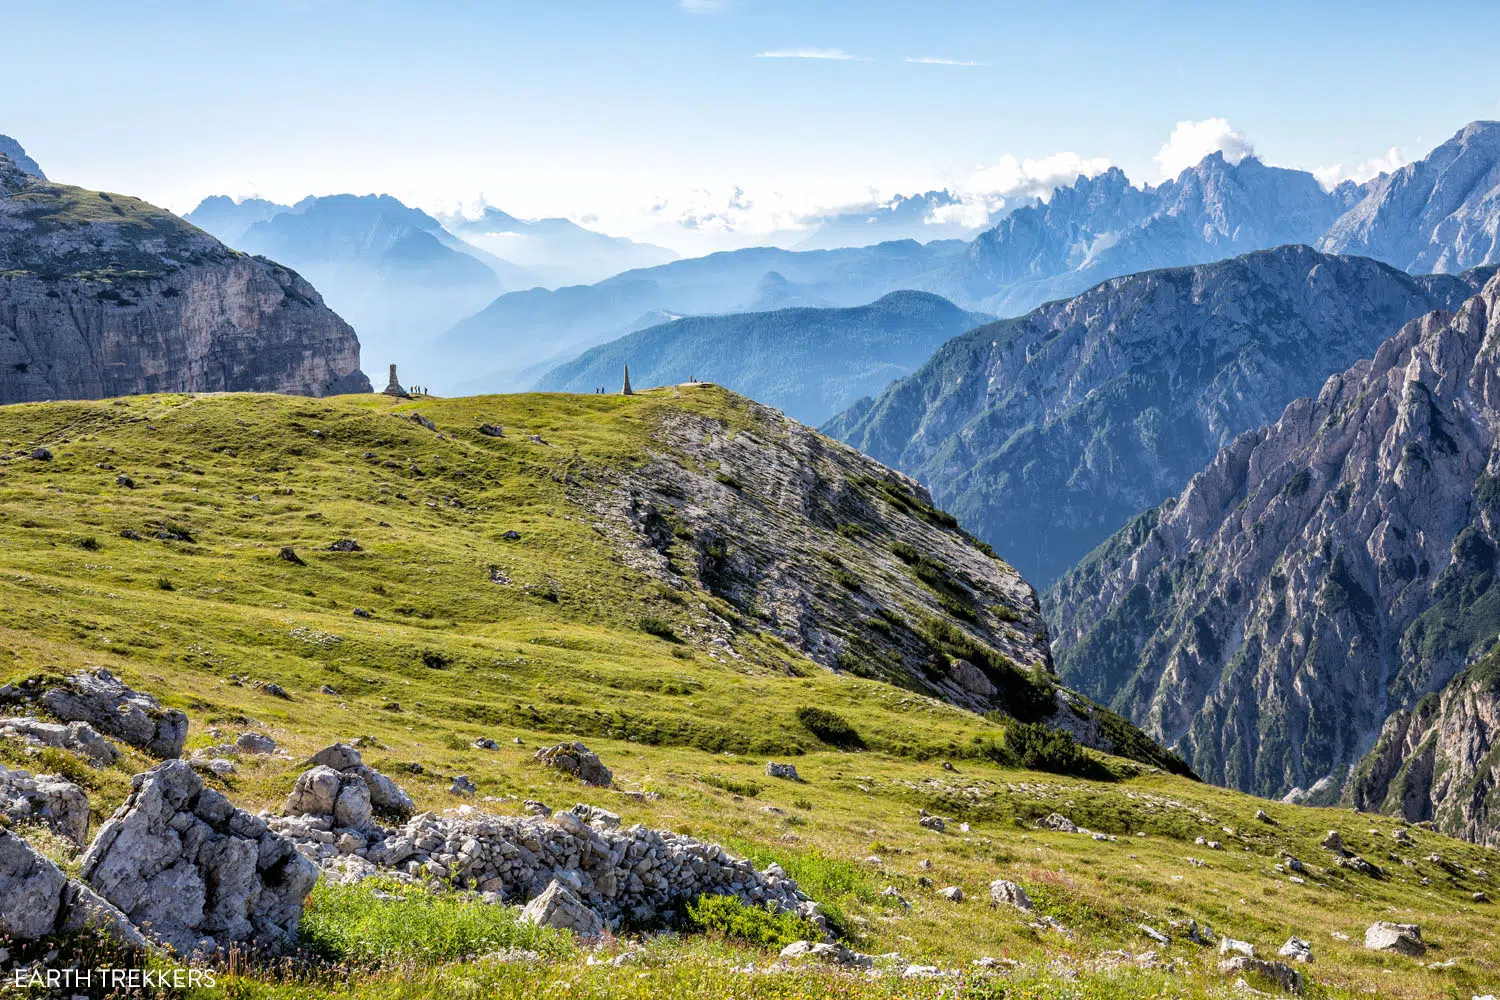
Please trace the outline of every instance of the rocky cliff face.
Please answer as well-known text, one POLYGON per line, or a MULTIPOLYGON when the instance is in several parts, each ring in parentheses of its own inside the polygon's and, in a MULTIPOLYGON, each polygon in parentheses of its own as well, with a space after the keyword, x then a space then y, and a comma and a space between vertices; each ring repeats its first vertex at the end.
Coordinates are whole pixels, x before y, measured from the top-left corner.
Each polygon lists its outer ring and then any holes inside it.
MULTIPOLYGON (((1290 403, 1277 423, 1237 437, 1174 499, 1133 521, 1058 583, 1048 598, 1060 674, 1066 682, 1106 700, 1182 753, 1206 779, 1276 796, 1314 787, 1334 797, 1349 768, 1370 749, 1387 718, 1442 688, 1493 642, 1500 627, 1500 453, 1496 435, 1500 428, 1500 276, 1453 313, 1435 312, 1407 325, 1366 360, 1327 380, 1319 394, 1290 403)), ((1372 802, 1388 784, 1373 779, 1358 801, 1372 802)))
POLYGON ((48 399, 89 398, 161 391, 270 391, 314 395, 371 390, 359 367, 359 344, 353 330, 325 306, 315 289, 295 273, 268 260, 239 254, 166 212, 132 198, 44 182, 0 155, 0 404, 48 399))
POLYGON ((23 172, 42 180, 47 179, 36 161, 27 155, 23 147, 14 139, 5 135, 0 135, 0 155, 9 157, 13 164, 23 172))
POLYGON ((1415 278, 1367 259, 1327 256, 1305 247, 1284 247, 1222 262, 1113 279, 1071 300, 1051 303, 1020 319, 983 326, 946 343, 919 371, 826 425, 823 430, 931 485, 938 501, 1015 563, 1027 577, 1044 587, 1138 513, 1175 493, 1222 447, 1243 431, 1273 420, 1291 399, 1315 391, 1324 378, 1367 356, 1403 323, 1432 309, 1455 306, 1476 290, 1481 276, 1415 278))
POLYGON ((1500 263, 1500 121, 1472 122, 1427 157, 1373 181, 1366 196, 1335 222, 1319 244, 1321 250, 1370 256, 1416 273, 1438 272, 1451 273, 1480 265, 1500 263))
POLYGON ((1500 782, 1500 661, 1494 654, 1456 678, 1439 693, 1427 694, 1414 708, 1393 713, 1384 724, 1375 745, 1352 773, 1343 799, 1360 810, 1385 812, 1413 822, 1431 821, 1444 833, 1480 843, 1500 846, 1500 799, 1494 794, 1500 782))

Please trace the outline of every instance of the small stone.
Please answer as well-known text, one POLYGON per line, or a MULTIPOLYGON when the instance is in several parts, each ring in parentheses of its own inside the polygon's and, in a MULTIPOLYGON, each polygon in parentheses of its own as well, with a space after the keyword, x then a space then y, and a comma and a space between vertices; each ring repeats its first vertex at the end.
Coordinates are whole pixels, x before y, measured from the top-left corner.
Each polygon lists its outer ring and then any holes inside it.
POLYGON ((344 539, 333 542, 328 548, 329 551, 338 552, 362 552, 363 550, 357 541, 353 539, 344 539))
POLYGON ((963 901, 965 897, 961 888, 957 886, 950 886, 939 890, 937 894, 950 901, 955 903, 963 901))
POLYGON ((1420 926, 1415 924, 1404 924, 1385 921, 1378 921, 1366 929, 1364 948, 1371 950, 1390 951, 1418 958, 1426 952, 1426 944, 1422 941, 1420 926))
POLYGON ((794 765, 789 763, 780 763, 772 761, 767 763, 765 772, 769 777, 794 781, 800 781, 798 773, 794 765))
POLYGON ((1138 930, 1150 939, 1160 945, 1165 946, 1170 945, 1171 939, 1164 933, 1148 925, 1143 923, 1137 925, 1138 930))
POLYGON ((43 447, 38 447, 29 454, 32 460, 47 462, 52 461, 54 456, 50 449, 43 447))
POLYGON ((305 563, 291 546, 283 546, 279 551, 278 558, 299 566, 304 566, 305 563))
POLYGON ((123 473, 118 474, 115 481, 117 485, 127 489, 134 489, 136 484, 131 477, 123 473))
POLYGON ((1078 833, 1078 828, 1069 818, 1054 812, 1046 817, 1041 824, 1044 828, 1066 833, 1078 833))
POLYGON ((477 787, 473 781, 466 775, 461 774, 454 777, 450 788, 450 792, 457 795, 472 796, 477 792, 477 787))
POLYGON ((1000 879, 991 882, 989 888, 992 905, 1008 905, 1022 911, 1030 911, 1034 908, 1032 903, 1023 887, 1012 881, 1000 879))
POLYGON ((1278 953, 1281 957, 1288 958, 1295 962, 1308 963, 1314 962, 1311 944, 1304 939, 1294 936, 1288 939, 1279 950, 1278 953))
POLYGON ((1321 844, 1322 847, 1336 853, 1345 853, 1345 847, 1340 833, 1336 830, 1329 830, 1321 844))

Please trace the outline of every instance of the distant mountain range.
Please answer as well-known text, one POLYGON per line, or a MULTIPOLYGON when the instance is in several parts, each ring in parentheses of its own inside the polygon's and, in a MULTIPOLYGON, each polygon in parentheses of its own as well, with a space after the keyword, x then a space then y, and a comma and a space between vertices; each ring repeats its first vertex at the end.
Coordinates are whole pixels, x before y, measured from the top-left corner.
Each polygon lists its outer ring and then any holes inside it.
POLYGON ((387 195, 309 197, 290 207, 255 199, 236 204, 223 197, 207 199, 185 218, 240 250, 281 260, 305 275, 319 288, 328 302, 358 329, 372 366, 399 361, 410 378, 422 378, 423 344, 509 287, 526 287, 535 280, 526 270, 503 262, 449 234, 434 218, 387 195))
POLYGON ((618 390, 623 364, 630 363, 633 383, 640 387, 686 382, 691 378, 715 382, 777 408, 803 423, 816 424, 921 364, 943 341, 992 318, 963 310, 936 295, 909 291, 891 293, 868 305, 846 308, 793 308, 764 312, 682 318, 643 330, 593 349, 542 377, 536 387, 544 391, 591 392, 596 385, 618 390))
MULTIPOLYGON (((371 390, 360 368, 360 345, 352 328, 324 304, 317 291, 297 273, 273 261, 236 252, 168 212, 131 197, 48 182, 30 158, 26 170, 0 150, 0 404, 57 399, 96 398, 155 392, 206 391, 257 391, 320 395, 371 390)), ((24 154, 12 140, 0 148, 24 154)))
POLYGON ((1328 378, 1316 393, 1291 402, 1275 422, 1235 438, 1176 496, 1135 519, 1057 583, 1047 599, 1059 672, 1065 681, 1102 698, 1182 752, 1201 776, 1232 787, 1326 803, 1346 794, 1354 804, 1439 820, 1446 830, 1476 839, 1500 839, 1500 816, 1495 811, 1496 666, 1452 680, 1493 645, 1500 628, 1500 380, 1494 346, 1500 338, 1500 277, 1490 277, 1480 292, 1456 307, 1414 320, 1348 370, 1328 378))
POLYGON ((460 216, 446 217, 442 220, 448 230, 499 258, 530 270, 544 287, 594 283, 624 271, 664 264, 676 259, 678 254, 665 248, 606 235, 586 229, 565 218, 549 218, 532 221, 521 220, 493 207, 487 207, 478 218, 471 219, 460 216))
POLYGON ((1453 306, 1474 293, 1484 275, 1417 277, 1364 258, 1328 256, 1304 246, 1289 246, 1198 266, 1147 272, 1107 281, 1078 296, 968 332, 940 347, 927 363, 874 399, 862 401, 824 426, 826 432, 930 485, 935 498, 1039 585, 1048 584, 1140 511, 1176 492, 1222 446, 1239 434, 1274 418, 1286 404, 1371 352, 1403 322, 1434 309, 1453 306))
POLYGON ((762 248, 725 252, 620 274, 593 285, 508 293, 451 329, 440 341, 440 362, 448 372, 475 372, 478 376, 459 383, 465 391, 500 391, 527 387, 547 369, 588 348, 661 321, 662 316, 718 314, 813 303, 834 307, 862 306, 894 290, 925 288, 930 276, 959 261, 967 246, 960 241, 901 241, 860 248, 802 252, 762 248))

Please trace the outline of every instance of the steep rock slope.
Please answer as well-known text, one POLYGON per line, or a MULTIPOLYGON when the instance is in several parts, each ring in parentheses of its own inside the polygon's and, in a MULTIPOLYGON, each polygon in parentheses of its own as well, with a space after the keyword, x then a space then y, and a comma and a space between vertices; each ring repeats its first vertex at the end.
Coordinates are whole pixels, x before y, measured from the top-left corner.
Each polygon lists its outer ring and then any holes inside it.
POLYGON ((360 367, 359 343, 352 328, 325 306, 315 289, 295 273, 271 261, 236 253, 173 215, 132 198, 46 182, 21 171, 0 154, 0 403, 67 398, 90 398, 162 391, 259 390, 314 395, 370 390, 360 367))
POLYGON ((1449 835, 1493 846, 1500 843, 1500 745, 1500 657, 1492 653, 1437 692, 1424 696, 1413 709, 1395 712, 1386 720, 1374 747, 1353 771, 1344 794, 1345 802, 1361 810, 1386 812, 1413 823, 1429 821, 1449 835))
POLYGON ((1334 223, 1318 245, 1326 251, 1370 256, 1416 273, 1452 273, 1480 265, 1500 263, 1500 122, 1480 121, 1469 124, 1425 158, 1373 180, 1365 197, 1334 223))
POLYGON ((1495 588, 1500 517, 1500 369, 1500 276, 1455 313, 1437 312, 1411 322, 1366 360, 1327 380, 1317 396, 1293 401, 1275 424, 1241 435, 1195 477, 1181 496, 1139 517, 1059 582, 1048 598, 1063 679, 1106 700, 1181 751, 1210 780, 1270 795, 1314 788, 1320 797, 1335 795, 1348 769, 1370 748, 1387 716, 1440 689, 1493 642, 1500 627, 1500 589, 1495 588))
POLYGON ((1133 186, 1117 167, 1094 178, 1081 177, 1070 187, 1058 187, 1045 204, 1020 208, 974 240, 955 276, 966 301, 1003 316, 1018 315, 1046 301, 1071 296, 1107 278, 1158 268, 1204 263, 1255 250, 1316 240, 1354 197, 1352 185, 1327 193, 1308 172, 1266 166, 1252 156, 1232 164, 1217 152, 1156 188, 1133 186))
POLYGON ((615 388, 624 364, 629 363, 635 385, 646 386, 685 382, 691 377, 716 382, 779 409, 804 423, 816 424, 917 367, 943 342, 992 318, 960 309, 941 297, 921 292, 894 292, 869 305, 842 309, 802 308, 681 319, 640 331, 593 349, 542 377, 537 389, 589 393, 596 384, 615 388))
POLYGON ((42 180, 46 180, 45 175, 36 161, 26 154, 25 150, 17 140, 5 135, 0 135, 0 154, 9 157, 13 164, 23 172, 42 180))
POLYGON ((946 344, 917 372, 825 425, 825 431, 932 486, 936 498, 1043 587, 1139 512, 1172 495, 1235 435, 1274 419, 1290 400, 1315 390, 1325 377, 1368 355, 1404 322, 1436 308, 1455 306, 1477 289, 1481 274, 1416 278, 1367 259, 1327 256, 1303 246, 1289 246, 1206 265, 1151 272, 1108 281, 1073 299, 1049 304, 1024 317, 975 329, 946 344))

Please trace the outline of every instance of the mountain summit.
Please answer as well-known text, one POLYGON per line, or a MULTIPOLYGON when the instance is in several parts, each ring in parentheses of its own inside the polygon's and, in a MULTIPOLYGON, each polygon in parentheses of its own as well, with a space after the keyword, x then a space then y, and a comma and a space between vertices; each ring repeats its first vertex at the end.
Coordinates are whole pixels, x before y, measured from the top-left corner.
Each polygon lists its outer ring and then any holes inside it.
POLYGON ((1475 121, 1464 128, 1422 160, 1407 165, 1372 182, 1368 194, 1333 224, 1319 244, 1321 249, 1374 257, 1415 273, 1438 272, 1451 273, 1475 266, 1500 262, 1500 121, 1475 121))

